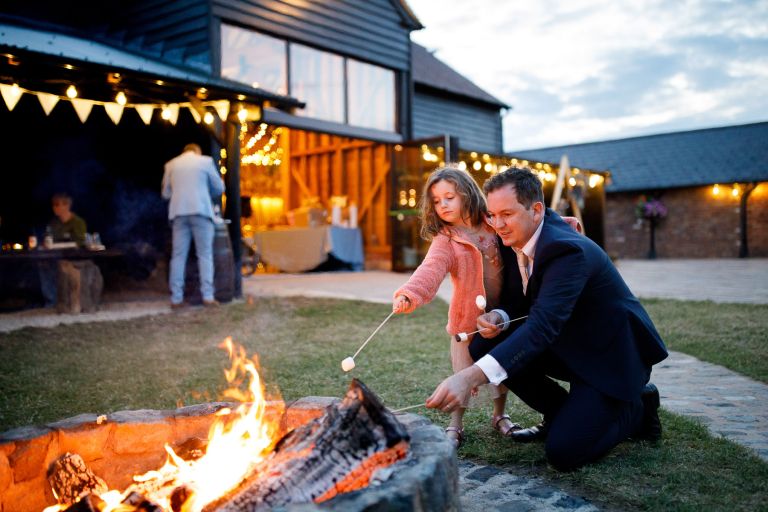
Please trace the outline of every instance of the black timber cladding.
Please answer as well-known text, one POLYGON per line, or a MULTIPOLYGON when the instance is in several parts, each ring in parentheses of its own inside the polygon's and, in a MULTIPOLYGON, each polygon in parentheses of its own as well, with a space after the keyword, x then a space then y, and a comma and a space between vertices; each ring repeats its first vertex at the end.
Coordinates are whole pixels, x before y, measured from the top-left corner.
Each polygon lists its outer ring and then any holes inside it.
POLYGON ((621 192, 709 185, 717 183, 740 183, 768 181, 768 122, 671 133, 615 140, 512 152, 514 157, 557 163, 563 154, 567 154, 571 166, 611 171, 612 181, 606 188, 606 192, 621 192))
POLYGON ((414 20, 406 20, 401 9, 397 9, 391 0, 250 0, 212 0, 212 13, 224 22, 255 30, 275 36, 355 58, 392 69, 404 71, 410 69, 410 31, 414 26, 414 20))
POLYGON ((472 104, 457 98, 441 97, 431 92, 421 92, 417 86, 413 103, 413 137, 417 139, 446 134, 458 137, 460 149, 498 154, 503 152, 501 119, 498 107, 491 107, 472 104))

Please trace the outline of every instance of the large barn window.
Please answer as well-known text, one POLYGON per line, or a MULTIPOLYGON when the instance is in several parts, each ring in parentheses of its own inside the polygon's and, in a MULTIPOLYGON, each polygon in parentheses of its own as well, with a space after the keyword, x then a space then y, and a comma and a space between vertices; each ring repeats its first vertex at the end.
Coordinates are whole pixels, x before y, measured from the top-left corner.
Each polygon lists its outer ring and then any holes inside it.
POLYGON ((364 127, 390 131, 395 131, 395 76, 393 71, 380 67, 351 59, 347 59, 348 85, 349 124, 364 127))
POLYGON ((341 123, 345 123, 344 92, 344 62, 343 57, 297 44, 290 44, 290 95, 306 102, 306 108, 297 112, 309 117, 341 123))
POLYGON ((280 94, 287 94, 286 51, 287 43, 283 40, 271 37, 252 31, 229 25, 223 24, 221 29, 222 47, 222 58, 221 73, 223 77, 280 94))
POLYGON ((297 115, 361 127, 396 132, 396 73, 392 70, 339 55, 223 23, 221 29, 222 76, 276 93, 292 96, 306 103, 306 108, 297 111, 297 115))

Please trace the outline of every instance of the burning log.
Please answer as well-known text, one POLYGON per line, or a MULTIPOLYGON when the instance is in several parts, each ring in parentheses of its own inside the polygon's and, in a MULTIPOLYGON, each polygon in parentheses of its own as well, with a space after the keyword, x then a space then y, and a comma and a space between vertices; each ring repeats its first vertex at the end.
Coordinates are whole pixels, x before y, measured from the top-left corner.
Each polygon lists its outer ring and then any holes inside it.
POLYGON ((87 467, 80 455, 69 453, 65 453, 50 465, 47 476, 53 492, 61 504, 72 504, 82 497, 91 493, 99 494, 108 491, 107 484, 87 467))
POLYGON ((325 415, 287 434, 278 444, 275 449, 233 493, 206 507, 206 512, 250 512, 265 506, 279 506, 291 503, 323 502, 341 493, 352 491, 367 486, 376 471, 387 467, 408 455, 409 436, 405 428, 369 389, 354 378, 340 405, 328 407, 325 415))

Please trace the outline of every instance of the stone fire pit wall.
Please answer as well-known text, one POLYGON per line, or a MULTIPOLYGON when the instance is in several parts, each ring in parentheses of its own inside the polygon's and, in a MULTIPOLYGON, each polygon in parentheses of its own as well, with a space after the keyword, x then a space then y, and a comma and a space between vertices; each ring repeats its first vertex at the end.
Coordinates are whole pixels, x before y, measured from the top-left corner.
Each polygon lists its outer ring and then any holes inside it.
MULTIPOLYGON (((117 412, 101 418, 94 414, 85 414, 43 426, 23 427, 0 434, 0 512, 34 512, 56 503, 46 478, 46 471, 52 461, 67 452, 77 453, 96 474, 103 478, 111 489, 123 489, 131 483, 131 477, 160 467, 166 459, 165 443, 176 446, 193 437, 205 439, 217 411, 232 404, 212 403, 186 407, 170 411, 142 410, 117 412)), ((342 495, 321 504, 305 504, 282 508, 287 512, 294 510, 304 512, 334 510, 349 512, 383 510, 444 511, 458 510, 458 476, 456 456, 452 446, 440 429, 421 416, 404 414, 397 416, 411 435, 411 456, 398 464, 390 477, 379 485, 342 495)), ((287 432, 323 414, 326 407, 339 400, 326 397, 307 397, 290 404, 281 420, 281 431, 287 432)), ((267 415, 279 414, 278 404, 268 404, 267 415)))

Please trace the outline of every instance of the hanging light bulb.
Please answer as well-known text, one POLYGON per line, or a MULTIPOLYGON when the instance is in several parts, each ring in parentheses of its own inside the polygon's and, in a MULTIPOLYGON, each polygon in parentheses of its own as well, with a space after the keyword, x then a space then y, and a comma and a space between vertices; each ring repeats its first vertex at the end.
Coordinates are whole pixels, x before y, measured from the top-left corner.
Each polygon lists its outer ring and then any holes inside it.
POLYGON ((248 115, 248 113, 247 109, 243 108, 242 108, 238 111, 237 116, 241 123, 245 123, 247 119, 248 115))
POLYGON ((75 86, 74 85, 70 85, 66 90, 66 94, 68 98, 73 99, 77 97, 78 96, 78 92, 75 86))
POLYGON ((718 196, 720 192, 720 189, 718 184, 714 184, 712 189, 712 193, 714 196, 718 196))
POLYGON ((214 122, 214 118, 212 113, 210 112, 206 112, 203 118, 203 120, 205 123, 210 125, 211 124, 214 122))
POLYGON ((124 92, 120 91, 121 92, 118 92, 115 98, 115 100, 119 105, 124 106, 126 105, 127 101, 126 94, 125 96, 124 92))
POLYGON ((170 109, 167 105, 162 108, 161 114, 161 118, 167 121, 170 120, 171 116, 171 111, 170 109))

